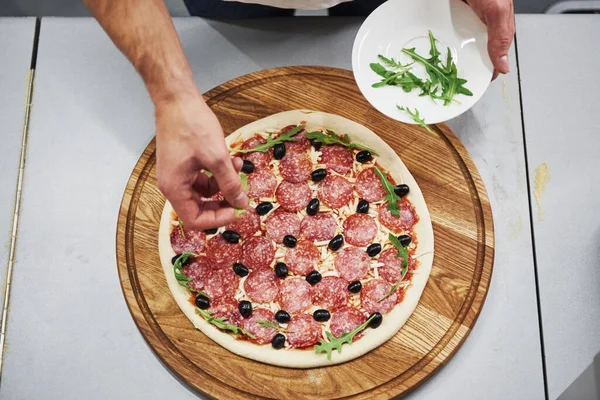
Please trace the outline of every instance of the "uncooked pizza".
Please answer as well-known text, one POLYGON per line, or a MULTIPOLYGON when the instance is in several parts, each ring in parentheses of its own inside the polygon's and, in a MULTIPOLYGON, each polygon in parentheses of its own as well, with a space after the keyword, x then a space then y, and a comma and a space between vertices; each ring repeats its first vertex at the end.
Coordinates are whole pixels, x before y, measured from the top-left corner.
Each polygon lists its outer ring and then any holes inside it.
MULTIPOLYGON (((361 125, 342 117, 314 111, 297 110, 276 114, 247 125, 225 138, 232 154, 245 159, 240 178, 250 199, 250 209, 237 211, 237 220, 230 225, 201 231, 186 228, 167 201, 162 216, 159 235, 160 256, 169 287, 180 308, 199 330, 227 349, 244 357, 279 366, 305 368, 341 363, 360 356, 383 344, 397 333, 415 309, 430 273, 433 257, 433 234, 429 214, 419 187, 396 153, 373 132, 361 125)), ((222 201, 218 194, 207 201, 222 201)))

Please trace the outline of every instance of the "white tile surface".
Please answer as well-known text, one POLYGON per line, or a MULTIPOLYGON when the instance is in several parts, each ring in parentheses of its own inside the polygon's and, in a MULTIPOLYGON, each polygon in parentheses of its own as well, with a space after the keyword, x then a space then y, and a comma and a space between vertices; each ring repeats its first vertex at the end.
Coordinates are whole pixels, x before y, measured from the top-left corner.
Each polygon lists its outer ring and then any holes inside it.
POLYGON ((0 291, 0 311, 4 301, 4 289, 13 217, 14 205, 19 165, 22 130, 24 120, 26 95, 28 84, 28 74, 30 66, 35 26, 35 19, 0 18, 0 186, 0 281, 2 285, 0 291))
MULTIPOLYGON (((0 396, 12 399, 130 398, 134 399, 195 398, 157 361, 135 327, 124 302, 116 270, 114 240, 118 208, 129 174, 154 131, 151 105, 139 78, 93 20, 43 19, 34 110, 30 139, 25 202, 19 242, 19 263, 29 267, 15 276, 17 290, 14 296, 7 358, 0 396), (36 291, 29 290, 31 273, 36 275, 36 291)), ((506 96, 499 81, 473 111, 452 124, 472 154, 489 190, 495 215, 497 250, 492 286, 478 323, 463 347, 441 372, 412 396, 425 399, 453 398, 459 394, 466 399, 543 398, 543 391, 527 205, 516 78, 513 74, 506 82, 506 96)), ((349 68, 352 41, 361 21, 307 18, 293 25, 288 20, 256 21, 233 24, 208 22, 197 19, 176 20, 176 24, 200 88, 204 90, 250 71, 284 65, 325 65, 349 68)))
POLYGON ((598 40, 600 36, 600 16, 521 16, 517 17, 519 65, 520 65, 526 140, 532 191, 535 187, 535 169, 544 163, 548 164, 550 176, 545 193, 541 197, 539 206, 532 198, 534 225, 549 392, 550 399, 556 399, 592 362, 593 358, 600 350, 600 211, 598 207, 600 195, 600 124, 597 119, 600 106, 600 92, 598 40), (540 205, 544 219, 539 219, 540 205))

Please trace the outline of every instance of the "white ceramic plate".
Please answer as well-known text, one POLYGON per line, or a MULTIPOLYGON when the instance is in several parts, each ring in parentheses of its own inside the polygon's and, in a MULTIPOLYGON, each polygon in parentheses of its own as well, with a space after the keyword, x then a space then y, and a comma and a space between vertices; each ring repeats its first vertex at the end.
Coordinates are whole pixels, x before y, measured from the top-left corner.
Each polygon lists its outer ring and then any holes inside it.
MULTIPOLYGON (((446 121, 460 115, 474 105, 484 93, 490 83, 493 72, 493 67, 487 51, 487 29, 467 4, 460 0, 388 0, 375 10, 363 23, 355 39, 352 57, 352 63, 355 79, 361 91, 368 101, 378 110, 389 117, 407 123, 415 123, 407 113, 397 109, 396 105, 407 106, 412 110, 416 107, 427 124, 446 121), (406 94, 400 87, 392 86, 373 88, 372 84, 382 79, 370 69, 369 63, 378 62, 378 54, 398 60, 404 64, 413 60, 401 52, 402 48, 416 48, 416 52, 429 58, 429 45, 428 30, 432 30, 442 60, 445 64, 447 48, 450 48, 458 70, 458 77, 469 80, 465 85, 474 95, 470 97, 460 94, 455 97, 456 101, 446 107, 440 99, 435 101, 427 96, 419 97, 420 90, 418 88, 406 94)), ((423 67, 414 63, 412 72, 420 78, 429 77, 423 67)))

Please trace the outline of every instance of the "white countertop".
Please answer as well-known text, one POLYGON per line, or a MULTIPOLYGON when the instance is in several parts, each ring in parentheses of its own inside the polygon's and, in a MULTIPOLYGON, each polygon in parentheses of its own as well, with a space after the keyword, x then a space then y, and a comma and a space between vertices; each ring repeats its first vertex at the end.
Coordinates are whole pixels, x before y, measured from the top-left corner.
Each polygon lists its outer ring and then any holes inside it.
POLYGON ((0 278, 3 284, 0 299, 0 311, 3 307, 5 278, 10 246, 13 221, 14 207, 21 148, 22 130, 25 114, 26 95, 28 87, 28 79, 32 54, 35 25, 35 18, 0 18, 0 58, 1 62, 0 71, 0 278))
MULTIPOLYGON (((93 20, 44 18, 42 22, 20 226, 6 350, 0 398, 15 399, 129 398, 134 399, 194 399, 198 397, 174 378, 152 353, 132 321, 122 295, 116 269, 114 242, 118 209, 129 174, 154 132, 152 107, 139 77, 93 20)), ((488 191, 493 210, 496 241, 494 270, 487 300, 470 336, 448 364, 408 398, 428 399, 451 398, 480 399, 544 399, 544 387, 527 180, 516 58, 511 50, 512 74, 495 81, 480 102, 469 112, 449 123, 473 157, 488 191)), ((316 19, 255 21, 221 23, 189 18, 176 20, 176 27, 202 92, 235 77, 261 69, 287 65, 324 65, 350 69, 351 47, 360 19, 316 19)), ((520 37, 534 30, 520 28, 529 21, 520 16, 518 38, 528 155, 538 154, 536 161, 529 160, 530 170, 550 156, 541 143, 543 130, 539 128, 542 113, 527 115, 528 106, 540 110, 542 100, 563 108, 566 92, 557 93, 550 84, 543 95, 537 88, 543 82, 534 55, 546 48, 546 65, 551 65, 549 43, 541 47, 555 27, 549 24, 530 39, 520 37), (527 57, 523 42, 536 49, 527 57), (530 127, 540 130, 539 144, 530 127)), ((559 207, 559 189, 550 182, 543 201, 548 220, 534 225, 540 283, 544 284, 540 229, 551 221, 552 189, 559 207)), ((592 362, 578 352, 570 365, 570 382, 550 387, 553 399, 592 362)), ((544 338, 549 341, 545 301, 558 288, 550 282, 541 288, 544 338)), ((572 287, 573 293, 586 293, 581 299, 590 302, 599 293, 590 286, 586 291, 572 287)), ((597 234, 584 244, 589 255, 594 249, 591 241, 599 235, 591 213, 588 226, 597 234)), ((582 219, 592 208, 592 197, 575 212, 582 219)), ((558 142, 558 121, 544 132, 556 132, 547 143, 558 142)), ((573 316, 583 313, 582 303, 573 302, 573 316)), ((562 364, 546 348, 547 363, 562 364)), ((567 257, 551 247, 553 261, 567 257)), ((582 136, 588 140, 589 152, 598 139, 582 136)), ((569 147, 565 136, 556 149, 569 147)), ((586 71, 591 80, 598 64, 586 71)), ((598 302, 588 304, 598 315, 598 302)), ((588 100, 598 108, 597 96, 588 100)), ((561 28, 554 35, 567 35, 561 28)), ((586 131, 582 121, 577 129, 586 131)), ((594 263, 580 268, 593 269, 594 263)), ((587 185, 595 178, 589 174, 587 185)))
POLYGON ((600 16, 555 15, 551 16, 517 16, 519 58, 529 175, 532 192, 541 189, 542 179, 536 184, 536 169, 547 162, 549 174, 545 192, 539 192, 539 204, 532 195, 533 220, 549 397, 554 400, 592 363, 594 356, 600 352, 600 125, 598 118, 600 111, 600 55, 597 51, 600 34, 600 16))

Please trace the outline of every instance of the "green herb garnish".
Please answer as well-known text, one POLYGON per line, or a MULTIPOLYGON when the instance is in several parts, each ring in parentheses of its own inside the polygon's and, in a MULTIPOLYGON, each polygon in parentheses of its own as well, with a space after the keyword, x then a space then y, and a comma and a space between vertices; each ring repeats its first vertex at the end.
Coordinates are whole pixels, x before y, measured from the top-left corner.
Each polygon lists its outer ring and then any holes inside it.
POLYGON ((366 146, 356 143, 351 143, 348 135, 347 134, 341 139, 332 130, 327 130, 326 134, 320 131, 315 131, 304 134, 306 138, 311 139, 326 145, 336 144, 341 145, 348 148, 352 150, 356 149, 369 151, 373 155, 378 155, 376 151, 366 146))
POLYGON ((395 186, 390 182, 385 174, 376 166, 374 166, 374 169, 379 178, 386 192, 387 208, 391 213, 394 216, 398 218, 400 217, 400 211, 399 206, 397 202, 402 200, 394 191, 395 186))
POLYGON ((351 332, 347 332, 343 334, 338 338, 334 337, 332 333, 327 330, 326 335, 329 340, 330 341, 326 341, 320 338, 320 343, 314 347, 317 354, 323 353, 327 353, 327 358, 331 360, 332 351, 337 350, 340 354, 342 351, 342 345, 346 343, 351 344, 353 340, 354 336, 362 331, 368 326, 370 322, 375 316, 373 315, 366 321, 351 332))
POLYGON ((260 144, 255 147, 251 149, 238 149, 233 151, 239 153, 262 152, 267 152, 271 148, 276 145, 288 141, 296 141, 296 138, 292 137, 304 129, 304 125, 299 125, 294 128, 280 134, 277 138, 273 139, 272 137, 272 133, 268 134, 267 142, 263 144, 260 144))
POLYGON ((184 239, 186 238, 185 235, 183 227, 183 223, 181 219, 178 216, 178 224, 181 234, 184 239))
POLYGON ((216 318, 211 315, 213 312, 196 308, 196 312, 200 314, 207 322, 222 330, 230 331, 234 334, 242 333, 251 338, 255 338, 255 336, 249 332, 237 326, 230 324, 226 323, 227 319, 225 318, 216 318))
POLYGON ((256 322, 260 325, 267 328, 271 328, 274 329, 279 332, 287 332, 287 330, 279 325, 280 324, 276 321, 257 320, 256 322))
POLYGON ((183 264, 187 262, 190 257, 196 256, 198 255, 194 253, 188 252, 187 253, 183 253, 175 260, 174 265, 174 275, 179 284, 189 290, 205 296, 208 298, 209 297, 205 292, 196 290, 189 286, 189 282, 194 279, 186 276, 183 272, 183 264))
POLYGON ((202 172, 206 175, 206 176, 210 178, 210 177, 214 176, 213 175, 210 171, 206 170, 202 172))
POLYGON ((390 233, 387 237, 390 241, 398 251, 396 258, 402 257, 402 265, 401 276, 400 280, 393 285, 388 293, 376 302, 381 302, 391 296, 395 292, 402 282, 408 270, 408 249, 400 243, 399 239, 394 235, 390 233))
POLYGON ((445 106, 449 105, 457 94, 472 96, 472 92, 464 86, 468 80, 458 78, 456 65, 452 57, 450 49, 448 49, 445 66, 440 59, 441 54, 436 45, 436 40, 431 31, 428 31, 430 44, 429 59, 415 52, 415 48, 403 48, 402 52, 412 58, 416 62, 423 65, 430 78, 422 80, 409 71, 412 64, 403 65, 393 58, 389 59, 381 55, 377 56, 385 65, 378 63, 371 63, 370 66, 373 71, 383 78, 380 82, 376 82, 372 86, 376 88, 384 86, 399 86, 406 92, 410 92, 416 88, 422 89, 419 96, 428 96, 435 100, 443 100, 445 106), (441 94, 437 93, 441 90, 441 94))
POLYGON ((249 190, 248 179, 248 177, 246 173, 240 172, 240 177, 242 189, 246 192, 249 190))
POLYGON ((432 134, 436 136, 439 136, 425 123, 424 118, 421 118, 419 112, 415 107, 414 112, 411 112, 409 108, 397 105, 397 107, 399 110, 407 112, 413 120, 414 121, 420 126, 425 129, 432 134))

